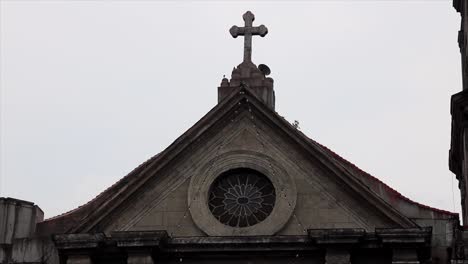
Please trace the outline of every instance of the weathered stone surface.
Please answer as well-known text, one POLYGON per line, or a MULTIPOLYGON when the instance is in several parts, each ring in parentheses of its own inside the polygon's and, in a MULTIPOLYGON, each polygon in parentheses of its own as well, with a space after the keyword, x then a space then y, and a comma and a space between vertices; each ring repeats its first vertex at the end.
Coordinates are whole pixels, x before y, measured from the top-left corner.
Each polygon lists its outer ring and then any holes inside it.
POLYGON ((350 254, 349 250, 345 249, 342 249, 330 248, 326 250, 326 264, 350 264, 350 254))
POLYGON ((12 246, 11 257, 11 262, 16 263, 38 263, 53 264, 58 263, 59 255, 58 257, 58 252, 53 242, 48 238, 24 238, 20 239, 15 239, 12 246))
POLYGON ((127 264, 152 264, 154 263, 152 257, 149 253, 129 253, 127 259, 127 264))
POLYGON ((86 255, 70 255, 72 256, 68 256, 66 263, 67 264, 91 264, 93 263, 90 256, 86 255))
POLYGON ((402 249, 395 248, 393 251, 392 264, 420 264, 419 260, 418 259, 417 251, 414 249, 402 249))
POLYGON ((160 201, 155 201, 154 204, 148 204, 149 208, 139 214, 137 218, 127 224, 120 230, 137 231, 160 230, 165 230, 172 236, 201 236, 205 234, 195 225, 188 209, 187 198, 189 179, 184 182, 175 184, 181 184, 170 189, 171 191, 169 195, 160 201))
POLYGON ((59 234, 53 236, 53 240, 55 244, 58 249, 90 249, 97 248, 100 243, 106 240, 106 235, 102 233, 86 234, 87 233, 82 234, 78 233, 79 234, 59 234))
POLYGON ((383 243, 390 245, 399 244, 397 245, 412 244, 417 243, 429 245, 431 241, 432 227, 428 227, 426 228, 397 228, 393 229, 385 228, 377 228, 375 231, 376 235, 381 239, 383 243))
POLYGON ((433 259, 438 259, 441 263, 445 263, 449 261, 452 257, 446 249, 453 246, 455 236, 454 232, 458 227, 458 222, 448 219, 413 219, 419 226, 424 227, 432 227, 431 249, 432 247, 431 254, 433 259))
POLYGON ((308 232, 309 237, 313 241, 319 245, 337 244, 342 245, 347 245, 358 244, 363 239, 367 232, 363 229, 355 228, 357 229, 343 228, 340 229, 309 229, 308 232))
MULTIPOLYGON (((377 227, 416 227, 415 223, 405 216, 406 211, 394 208, 389 204, 402 203, 418 207, 420 212, 429 212, 423 217, 449 219, 455 215, 449 213, 426 208, 401 197, 382 183, 376 186, 364 184, 361 180, 373 177, 363 173, 326 148, 307 138, 270 110, 246 89, 239 89, 238 93, 213 110, 193 128, 163 153, 126 178, 127 186, 120 183, 103 194, 113 197, 111 202, 106 203, 99 210, 87 211, 88 205, 73 212, 65 218, 75 219, 87 212, 84 221, 77 222, 76 231, 83 232, 93 230, 110 232, 116 230, 148 230, 152 228, 165 229, 171 234, 179 222, 190 221, 186 213, 192 202, 181 203, 188 192, 185 185, 194 177, 203 177, 203 168, 210 167, 214 170, 222 169, 221 164, 211 163, 216 157, 241 151, 254 153, 261 159, 265 157, 281 166, 293 179, 299 189, 297 193, 301 203, 297 203, 289 220, 277 234, 293 235, 302 234, 309 228, 338 228, 342 227, 361 228, 370 231, 377 227), (153 226, 137 224, 150 214, 157 218, 153 226), (172 201, 176 201, 174 212, 167 211, 166 204, 172 201), (393 194, 387 196, 374 193, 374 188, 393 194), (248 140, 243 145, 242 135, 249 135, 248 140), (173 223, 172 227, 167 227, 166 223, 173 223), (159 212, 153 215, 157 207, 159 212), (258 142, 253 145, 248 142, 258 142)), ((92 205, 103 200, 99 196, 92 205)), ((50 222, 60 222, 60 217, 50 222)))
POLYGON ((224 77, 218 89, 218 102, 220 102, 230 95, 231 95, 235 87, 244 87, 248 89, 252 92, 270 108, 275 110, 275 94, 273 88, 273 79, 265 77, 271 72, 266 65, 261 65, 258 67, 253 63, 251 58, 252 52, 252 36, 257 35, 264 36, 268 33, 268 29, 263 25, 253 28, 252 23, 255 17, 249 10, 243 16, 245 23, 244 27, 233 26, 230 30, 231 35, 235 38, 239 36, 244 36, 244 57, 243 62, 233 69, 230 81, 224 77))
POLYGON ((58 262, 58 257, 57 252, 51 240, 47 238, 35 238, 36 224, 43 220, 43 213, 41 209, 33 203, 11 198, 0 198, 0 263, 41 263, 54 264, 58 262))
POLYGON ((258 35, 264 37, 268 33, 268 29, 263 25, 256 27, 253 26, 253 22, 255 18, 254 14, 248 11, 243 15, 243 19, 245 22, 245 27, 239 27, 235 26, 231 27, 230 32, 233 37, 236 38, 239 36, 244 36, 244 62, 250 62, 252 53, 252 36, 258 35))
MULTIPOLYGON (((211 138, 203 138, 204 148, 192 148, 190 155, 180 158, 173 166, 178 169, 159 174, 156 182, 147 184, 144 192, 140 192, 141 198, 137 200, 128 208, 112 218, 116 220, 105 231, 120 230, 167 230, 170 235, 179 236, 203 235, 202 230, 194 225, 192 212, 201 213, 192 206, 203 202, 187 196, 189 192, 189 180, 199 179, 199 183, 193 183, 192 192, 200 195, 206 192, 218 174, 230 168, 227 164, 242 166, 255 165, 258 170, 273 178, 277 177, 279 200, 278 204, 284 203, 286 210, 280 210, 282 216, 290 218, 282 230, 278 230, 281 235, 306 235, 305 230, 309 228, 363 228, 370 231, 377 226, 394 226, 389 220, 377 215, 374 210, 368 209, 366 205, 352 197, 347 190, 332 180, 333 175, 324 174, 318 164, 305 157, 296 149, 296 145, 284 140, 281 135, 271 130, 267 124, 255 114, 252 121, 248 108, 239 109, 230 122, 211 138), (293 213, 287 214, 289 208, 294 209, 293 213), (297 192, 292 191, 297 187, 297 192), (290 176, 291 180, 286 181, 290 176)), ((207 222, 211 215, 208 211, 200 218, 207 222)), ((214 228, 213 224, 207 224, 207 228, 214 228)), ((258 226, 254 230, 259 231, 258 226)))
POLYGON ((144 248, 158 247, 167 239, 168 235, 166 231, 128 231, 126 232, 112 232, 110 239, 116 242, 118 247, 127 249, 144 248))
POLYGON ((14 239, 31 237, 35 231, 37 223, 43 220, 44 215, 41 209, 33 203, 16 199, 0 197, 0 244, 11 244, 14 239))

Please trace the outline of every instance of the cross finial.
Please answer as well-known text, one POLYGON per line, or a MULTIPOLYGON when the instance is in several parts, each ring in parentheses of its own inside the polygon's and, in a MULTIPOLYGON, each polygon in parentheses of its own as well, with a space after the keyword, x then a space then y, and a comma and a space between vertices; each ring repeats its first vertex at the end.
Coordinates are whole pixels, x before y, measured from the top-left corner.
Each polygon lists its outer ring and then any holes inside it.
POLYGON ((235 38, 238 36, 244 36, 244 62, 251 62, 252 46, 252 35, 259 35, 263 37, 268 33, 268 29, 263 25, 257 27, 253 27, 252 24, 255 18, 254 14, 248 11, 243 15, 243 19, 245 22, 245 27, 239 27, 235 26, 231 27, 230 31, 231 35, 235 38))

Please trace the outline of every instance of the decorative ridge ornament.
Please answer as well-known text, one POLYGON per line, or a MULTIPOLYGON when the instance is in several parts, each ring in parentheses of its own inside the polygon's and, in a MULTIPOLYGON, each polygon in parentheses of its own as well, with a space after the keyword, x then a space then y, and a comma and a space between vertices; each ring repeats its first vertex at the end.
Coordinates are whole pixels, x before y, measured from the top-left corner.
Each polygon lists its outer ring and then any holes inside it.
POLYGON ((254 14, 248 11, 243 15, 243 19, 245 22, 245 27, 232 26, 229 31, 231 35, 235 38, 239 36, 244 36, 244 58, 243 62, 252 62, 251 56, 252 54, 252 36, 258 35, 264 37, 268 33, 268 29, 263 24, 257 27, 253 27, 253 22, 255 18, 254 14))
POLYGON ((263 37, 268 33, 268 29, 263 25, 257 26, 253 26, 253 22, 255 17, 249 10, 242 16, 245 23, 245 27, 232 26, 229 31, 232 37, 244 36, 244 57, 242 62, 232 70, 231 77, 230 79, 223 77, 220 85, 218 88, 218 102, 222 101, 225 98, 232 92, 232 88, 240 87, 241 83, 248 84, 248 88, 263 102, 268 105, 271 109, 275 109, 275 97, 273 87, 273 78, 267 77, 271 72, 268 66, 261 64, 257 67, 252 61, 252 36, 258 35, 263 37))

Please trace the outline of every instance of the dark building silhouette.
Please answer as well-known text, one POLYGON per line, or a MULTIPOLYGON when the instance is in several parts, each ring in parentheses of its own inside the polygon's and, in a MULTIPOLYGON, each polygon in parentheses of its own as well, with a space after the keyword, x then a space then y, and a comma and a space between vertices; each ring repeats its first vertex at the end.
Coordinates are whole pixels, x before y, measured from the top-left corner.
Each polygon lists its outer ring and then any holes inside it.
MULTIPOLYGON (((56 217, 44 220, 42 211, 32 203, 9 198, 0 198, 0 262, 5 263, 62 263, 73 264, 102 263, 324 263, 332 264, 383 263, 403 264, 430 263, 466 263, 464 249, 464 228, 460 226, 458 214, 426 206, 409 199, 324 146, 308 137, 274 111, 275 105, 274 83, 267 66, 254 64, 251 59, 253 35, 265 36, 268 32, 266 26, 253 26, 254 15, 248 11, 243 17, 245 25, 241 27, 233 26, 230 31, 232 37, 244 37, 244 59, 232 72, 231 79, 223 78, 218 89, 218 104, 167 148, 140 165, 127 175, 86 204, 56 217)), ((465 194, 467 170, 466 152, 467 100, 466 89, 452 99, 453 136, 450 154, 450 167, 460 181, 465 222, 465 194)), ((466 67, 465 33, 462 26, 459 42, 462 51, 464 74, 466 67)), ((466 2, 454 1, 456 8, 465 16, 466 2)))

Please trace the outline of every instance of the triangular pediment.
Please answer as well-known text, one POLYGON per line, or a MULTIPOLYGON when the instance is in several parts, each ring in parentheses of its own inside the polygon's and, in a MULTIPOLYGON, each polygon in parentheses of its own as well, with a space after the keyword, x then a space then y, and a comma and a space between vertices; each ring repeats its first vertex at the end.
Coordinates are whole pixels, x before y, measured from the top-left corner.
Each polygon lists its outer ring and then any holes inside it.
MULTIPOLYGON (((210 188, 204 177, 215 179, 217 174, 237 166, 251 166, 272 179, 278 197, 275 204, 281 208, 272 210, 271 215, 280 213, 286 216, 276 218, 268 216, 264 221, 270 221, 267 225, 279 225, 275 228, 264 227, 264 232, 254 234, 304 234, 307 229, 326 228, 361 228, 369 230, 379 227, 416 227, 416 224, 374 192, 344 164, 325 148, 308 138, 260 101, 245 88, 239 88, 213 109, 165 150, 141 165, 123 179, 88 204, 73 211, 44 223, 43 228, 60 226, 62 232, 81 232, 100 231, 164 229, 177 235, 193 236, 206 234, 221 235, 249 235, 249 231, 235 230, 230 233, 219 226, 209 230, 200 223, 205 218, 215 219, 199 208, 195 210, 197 201, 208 195, 201 190, 210 188)), ((211 226, 216 226, 216 222, 211 222, 211 226)))

